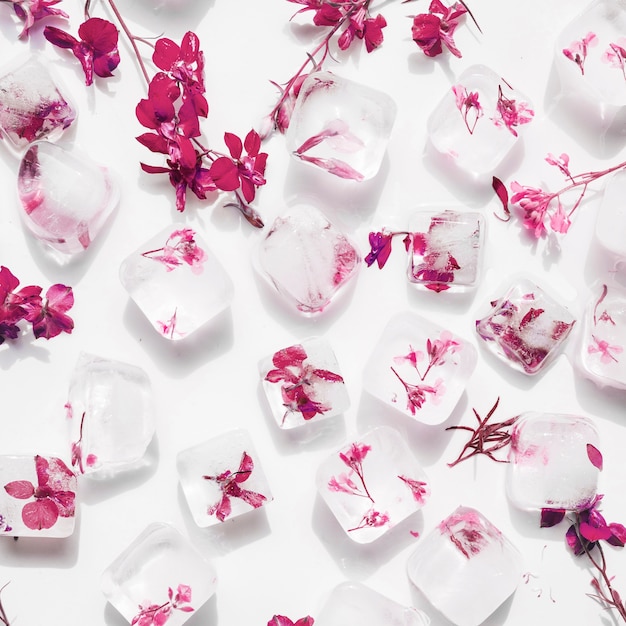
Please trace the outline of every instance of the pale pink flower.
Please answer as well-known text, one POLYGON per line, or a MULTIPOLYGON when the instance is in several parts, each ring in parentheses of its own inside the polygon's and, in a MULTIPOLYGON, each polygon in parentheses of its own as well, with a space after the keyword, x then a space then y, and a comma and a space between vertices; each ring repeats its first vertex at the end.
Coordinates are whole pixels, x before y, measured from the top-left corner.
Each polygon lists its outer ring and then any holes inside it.
POLYGON ((569 47, 562 50, 563 54, 569 59, 578 65, 582 75, 584 75, 584 65, 587 57, 588 47, 597 45, 597 37, 594 33, 590 32, 580 40, 572 42, 569 47))
POLYGON ((587 350, 589 354, 598 353, 601 355, 600 360, 603 364, 608 364, 612 362, 619 362, 615 355, 623 353, 623 348, 618 345, 611 345, 605 340, 599 339, 593 335, 592 335, 595 345, 592 344, 588 345, 587 350))

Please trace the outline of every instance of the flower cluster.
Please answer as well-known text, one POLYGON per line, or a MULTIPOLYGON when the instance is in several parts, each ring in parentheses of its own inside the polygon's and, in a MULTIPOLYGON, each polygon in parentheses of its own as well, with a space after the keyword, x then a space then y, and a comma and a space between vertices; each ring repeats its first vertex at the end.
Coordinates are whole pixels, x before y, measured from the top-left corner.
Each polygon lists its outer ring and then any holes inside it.
POLYGON ((176 610, 187 613, 195 610, 190 604, 192 591, 189 585, 179 584, 175 594, 172 588, 168 588, 168 601, 160 605, 156 604, 150 604, 146 607, 139 605, 140 612, 131 620, 131 626, 161 626, 167 622, 171 616, 173 611, 176 610))

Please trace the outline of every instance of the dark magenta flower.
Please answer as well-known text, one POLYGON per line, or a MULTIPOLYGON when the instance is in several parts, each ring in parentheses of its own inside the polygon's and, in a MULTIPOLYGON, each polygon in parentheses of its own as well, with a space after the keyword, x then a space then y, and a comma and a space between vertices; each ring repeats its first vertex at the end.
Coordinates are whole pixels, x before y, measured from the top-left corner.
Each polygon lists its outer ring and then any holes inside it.
POLYGON ((204 70, 204 55, 200 48, 199 39, 195 33, 188 31, 183 37, 180 46, 168 38, 161 38, 156 43, 152 59, 157 67, 170 75, 186 87, 200 92, 204 92, 203 74, 204 70))
POLYGON ((274 615, 267 624, 267 626, 313 626, 314 620, 312 617, 308 616, 301 618, 294 622, 289 618, 285 616, 279 615, 274 615))
POLYGON ((74 305, 74 298, 72 288, 61 284, 54 284, 47 290, 45 301, 40 305, 29 305, 30 311, 26 319, 32 323, 34 335, 37 338, 43 337, 49 339, 58 335, 63 332, 71 333, 74 326, 73 320, 65 313, 74 305))
POLYGON ((64 11, 51 7, 61 2, 61 0, 7 0, 12 2, 16 16, 25 23, 23 29, 19 36, 21 39, 27 37, 32 26, 38 21, 49 16, 57 16, 66 18, 70 17, 64 11))
POLYGON ((442 43, 446 46, 452 54, 458 57, 462 56, 454 42, 453 35, 461 17, 468 11, 461 3, 457 2, 448 8, 439 0, 432 0, 429 9, 429 13, 417 15, 413 18, 412 33, 412 38, 426 56, 433 57, 443 53, 442 43))

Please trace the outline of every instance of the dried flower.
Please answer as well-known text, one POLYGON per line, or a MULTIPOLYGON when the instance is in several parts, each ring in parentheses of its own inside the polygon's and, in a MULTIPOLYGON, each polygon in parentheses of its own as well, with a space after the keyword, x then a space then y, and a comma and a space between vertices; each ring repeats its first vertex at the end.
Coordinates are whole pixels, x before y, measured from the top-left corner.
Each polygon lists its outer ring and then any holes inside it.
POLYGON ((568 48, 564 48, 562 51, 564 55, 578 66, 583 76, 584 74, 584 66, 587 56, 589 46, 595 46, 597 43, 597 36, 592 32, 590 32, 580 40, 573 41, 568 48))

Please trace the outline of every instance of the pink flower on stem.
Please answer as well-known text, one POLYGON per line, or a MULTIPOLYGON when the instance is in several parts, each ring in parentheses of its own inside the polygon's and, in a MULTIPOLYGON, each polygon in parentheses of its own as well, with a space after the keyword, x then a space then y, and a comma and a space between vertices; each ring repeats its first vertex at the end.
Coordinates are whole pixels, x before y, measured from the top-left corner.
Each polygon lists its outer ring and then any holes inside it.
POLYGON ((341 50, 345 50, 349 48, 355 37, 361 39, 365 42, 366 50, 369 54, 383 43, 383 36, 382 29, 388 25, 385 19, 380 13, 375 18, 369 17, 369 12, 366 7, 364 2, 360 9, 353 13, 349 20, 348 26, 341 35, 338 40, 338 45, 341 50))
POLYGON ((180 46, 170 39, 163 37, 156 42, 152 59, 158 68, 170 75, 186 89, 190 89, 199 93, 204 93, 204 56, 200 46, 199 39, 195 33, 188 31, 182 38, 180 46))
MULTIPOLYGON (((279 615, 275 615, 268 621, 267 626, 313 626, 314 620, 312 617, 308 616, 301 618, 294 622, 289 618, 285 616, 279 615)), ((296 0, 289 0, 294 1, 296 0)))
POLYGON ((492 119, 496 126, 503 126, 507 128, 516 138, 518 134, 514 127, 528 123, 533 120, 534 112, 526 102, 518 102, 505 96, 500 85, 498 88, 498 99, 496 105, 496 112, 497 116, 492 119))
POLYGON ((374 501, 367 487, 364 476, 363 461, 372 447, 366 444, 352 443, 347 452, 339 452, 339 457, 344 464, 349 467, 352 473, 356 474, 361 484, 361 488, 351 479, 351 475, 340 474, 338 478, 334 476, 329 480, 328 487, 330 491, 349 493, 349 494, 368 498, 373 504, 374 501))
POLYGON ((87 87, 93 83, 93 74, 104 78, 112 76, 112 72, 119 64, 120 58, 117 46, 118 42, 118 30, 110 21, 95 17, 86 20, 78 29, 79 40, 68 33, 56 27, 48 26, 44 29, 44 36, 50 43, 61 48, 70 49, 74 55, 81 63, 85 76, 85 80, 87 87))
POLYGON ((430 493, 426 482, 412 479, 403 475, 399 475, 398 478, 404 482, 411 491, 412 494, 415 501, 420 504, 423 504, 430 493))
POLYGON ((195 610, 190 606, 192 589, 189 585, 179 584, 176 593, 173 592, 172 587, 168 588, 168 601, 160 605, 156 604, 148 604, 147 606, 139 605, 140 612, 131 620, 131 626, 161 626, 167 622, 171 616, 173 611, 176 610, 187 613, 195 610))
POLYGON ((28 37, 30 29, 34 26, 35 23, 49 16, 56 16, 66 18, 70 17, 63 10, 51 7, 61 2, 61 0, 0 0, 11 2, 18 18, 24 22, 24 26, 22 31, 19 36, 20 40, 28 37))
POLYGON ((483 110, 479 100, 479 96, 478 92, 468 92, 464 86, 459 84, 452 87, 455 98, 457 108, 462 114, 464 122, 469 133, 473 134, 475 128, 479 118, 483 116, 483 110))
POLYGON ((177 307, 169 319, 165 321, 157 320, 156 324, 160 333, 164 336, 173 339, 175 334, 182 337, 186 334, 177 330, 177 307))
POLYGON ((618 345, 611 345, 606 340, 598 339, 594 334, 592 337, 594 344, 588 345, 587 350, 589 354, 598 353, 600 354, 600 361, 604 364, 608 364, 612 362, 618 363, 619 361, 616 355, 623 353, 623 347, 618 345))
POLYGON ((168 272, 184 264, 189 265, 192 271, 196 274, 202 273, 204 263, 208 257, 206 253, 196 242, 195 238, 196 234, 194 230, 190 228, 185 228, 178 230, 174 230, 169 236, 164 246, 161 248, 141 253, 143 257, 150 258, 162 263, 168 272))
POLYGON ((431 57, 437 56, 443 52, 442 43, 457 57, 462 57, 461 53, 456 46, 452 38, 462 16, 468 13, 467 7, 461 2, 456 2, 448 8, 439 0, 432 0, 427 14, 420 14, 413 17, 412 38, 425 55, 431 57))
POLYGON ((620 69, 620 70, 625 81, 626 79, 626 38, 620 38, 618 43, 610 43, 608 49, 603 53, 602 60, 614 68, 620 69))
POLYGON ((583 76, 584 74, 584 66, 588 52, 588 47, 597 45, 597 36, 592 32, 590 32, 580 40, 573 41, 568 48, 564 48, 562 51, 564 55, 578 66, 583 76))
POLYGON ((390 519, 389 515, 386 513, 382 513, 371 508, 369 511, 365 513, 357 526, 349 529, 348 532, 350 532, 368 527, 374 527, 374 528, 383 526, 389 523, 390 519))

